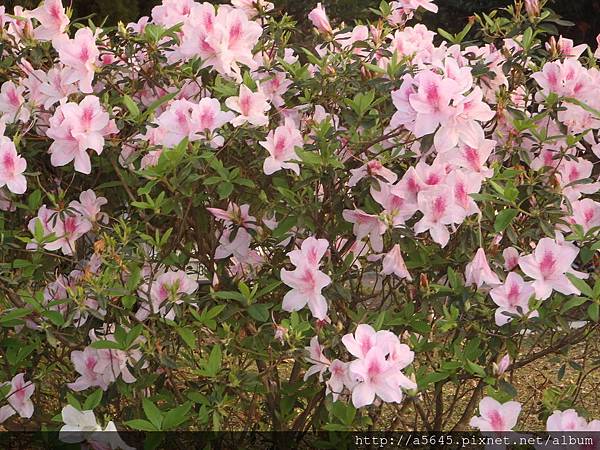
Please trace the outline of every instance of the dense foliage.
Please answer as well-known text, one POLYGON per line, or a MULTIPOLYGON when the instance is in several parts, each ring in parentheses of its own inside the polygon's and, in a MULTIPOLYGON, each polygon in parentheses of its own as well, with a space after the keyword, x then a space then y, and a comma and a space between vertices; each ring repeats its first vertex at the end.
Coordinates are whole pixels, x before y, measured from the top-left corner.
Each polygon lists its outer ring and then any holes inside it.
POLYGON ((314 28, 308 49, 294 43, 295 21, 266 1, 234 0, 228 5, 166 0, 139 22, 97 29, 93 23, 72 22, 60 0, 46 0, 35 10, 0 11, 0 334, 1 420, 8 429, 28 427, 90 432, 116 428, 142 430, 198 429, 352 430, 356 429, 515 430, 525 410, 538 416, 539 428, 595 430, 600 426, 578 402, 583 382, 600 364, 591 357, 574 358, 570 348, 597 340, 600 299, 598 260, 600 216, 598 170, 600 115, 600 72, 592 49, 555 35, 562 19, 535 0, 476 16, 458 33, 432 32, 414 18, 438 11, 432 0, 383 1, 373 13, 379 20, 334 29, 320 4, 307 15, 314 28), (576 384, 548 383, 541 404, 530 403, 512 384, 513 376, 552 354, 560 354, 559 381, 567 370, 579 373, 576 384))

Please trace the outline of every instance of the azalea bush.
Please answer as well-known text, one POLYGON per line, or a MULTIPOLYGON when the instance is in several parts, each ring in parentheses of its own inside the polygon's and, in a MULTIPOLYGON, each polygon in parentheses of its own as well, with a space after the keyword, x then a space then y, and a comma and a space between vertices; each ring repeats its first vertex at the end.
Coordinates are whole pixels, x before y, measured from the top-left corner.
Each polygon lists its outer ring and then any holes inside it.
MULTIPOLYGON (((600 154, 600 75, 594 50, 557 35, 557 26, 566 24, 541 1, 531 0, 473 18, 459 34, 429 30, 415 18, 438 11, 432 0, 382 1, 372 23, 343 24, 330 19, 320 3, 310 13, 312 45, 302 48, 293 20, 265 1, 239 0, 220 6, 188 0, 166 0, 137 22, 101 28, 89 21, 77 21, 59 0, 45 0, 34 10, 0 8, 0 381, 0 421, 6 429, 70 430, 69 440, 92 439, 101 430, 516 430, 534 427, 552 430, 596 430, 600 426, 582 401, 588 380, 596 373, 600 286, 597 275, 600 220, 596 163, 600 154), (540 397, 518 387, 513 380, 550 357, 553 363, 540 397)), ((126 445, 113 438, 112 448, 126 445)))

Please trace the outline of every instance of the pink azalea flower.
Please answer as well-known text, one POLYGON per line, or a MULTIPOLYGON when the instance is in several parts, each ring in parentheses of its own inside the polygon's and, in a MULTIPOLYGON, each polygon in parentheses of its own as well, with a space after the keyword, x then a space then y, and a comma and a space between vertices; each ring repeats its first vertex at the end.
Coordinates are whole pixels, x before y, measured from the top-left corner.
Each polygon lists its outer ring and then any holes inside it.
POLYGON ((524 282, 521 276, 511 271, 508 275, 504 284, 496 287, 490 291, 490 295, 495 304, 499 307, 496 311, 495 316, 495 322, 497 326, 502 326, 511 321, 512 317, 506 315, 505 312, 515 315, 522 315, 530 317, 538 317, 539 313, 536 311, 529 313, 529 301, 531 297, 535 295, 535 289, 528 283, 524 282))
POLYGON ((406 267, 406 265, 403 258, 402 259, 401 250, 399 244, 395 244, 393 248, 386 254, 383 260, 383 266, 382 273, 386 275, 395 274, 399 279, 405 278, 409 281, 412 281, 412 278, 406 267))
POLYGON ((74 167, 76 171, 86 174, 91 173, 91 160, 86 150, 90 149, 100 155, 103 150, 105 141, 103 137, 118 132, 115 122, 109 118, 108 114, 100 104, 97 96, 86 96, 79 104, 73 103, 66 103, 61 105, 50 120, 50 127, 46 132, 47 136, 54 140, 49 149, 52 165, 61 167, 74 160, 74 167))
POLYGON ((163 306, 166 301, 177 304, 182 304, 181 297, 185 295, 192 295, 198 288, 198 283, 192 279, 183 271, 179 270, 175 271, 170 270, 158 276, 151 286, 150 297, 153 313, 160 313, 168 319, 173 319, 175 316, 174 310, 167 305, 163 306))
POLYGON ((319 374, 319 381, 322 382, 324 373, 328 368, 330 361, 324 356, 322 348, 318 341, 318 336, 313 336, 310 341, 310 346, 304 349, 309 352, 309 356, 306 360, 312 364, 303 377, 305 382, 308 378, 317 373, 319 374))
POLYGON ((156 119, 156 123, 159 125, 159 129, 164 130, 164 133, 159 140, 161 144, 167 147, 173 147, 179 144, 185 138, 192 140, 195 132, 196 128, 192 122, 192 111, 195 106, 192 102, 184 99, 180 100, 174 100, 164 112, 156 119))
POLYGON ((68 205, 84 217, 83 218, 91 223, 104 219, 106 221, 108 220, 108 216, 104 213, 101 212, 101 207, 109 202, 103 197, 97 197, 96 193, 90 189, 81 193, 80 196, 79 201, 73 201, 68 205))
POLYGON ((503 375, 509 367, 511 363, 510 355, 506 354, 500 359, 501 360, 497 363, 493 362, 493 370, 495 375, 499 377, 503 375))
POLYGON ((577 224, 582 226, 584 233, 586 233, 592 228, 600 226, 600 203, 587 198, 581 200, 573 201, 571 203, 573 215, 567 219, 572 223, 577 224))
POLYGON ((22 86, 17 86, 13 81, 6 81, 0 88, 0 112, 5 122, 7 121, 10 123, 18 121, 25 122, 29 120, 30 116, 30 109, 26 106, 23 94, 26 89, 22 86))
POLYGON ((2 383, 2 386, 10 385, 11 387, 6 396, 8 404, 0 408, 0 423, 4 422, 8 418, 16 414, 23 418, 30 419, 34 411, 34 406, 30 398, 35 390, 35 386, 33 382, 24 380, 25 374, 23 373, 19 373, 9 382, 2 383))
POLYGON ((483 248, 479 248, 474 258, 465 268, 465 279, 467 285, 475 284, 479 288, 485 284, 489 286, 499 285, 501 282, 495 272, 493 272, 489 265, 483 248))
POLYGON ((258 15, 259 11, 268 12, 274 9, 274 4, 270 2, 263 0, 231 0, 231 4, 237 8, 241 9, 245 12, 249 19, 251 19, 258 15))
POLYGON ((504 267, 507 271, 511 271, 518 266, 520 254, 514 247, 508 247, 503 250, 504 267))
POLYGON ((265 113, 270 110, 270 106, 265 95, 260 90, 254 94, 246 85, 240 85, 239 97, 229 97, 225 102, 226 106, 240 115, 231 120, 231 124, 236 127, 248 123, 255 126, 263 126, 267 125, 269 121, 268 117, 265 113))
POLYGON ((346 221, 354 224, 353 231, 358 241, 359 241, 368 236, 373 251, 380 253, 383 249, 383 240, 382 236, 385 232, 387 228, 386 224, 380 220, 378 216, 365 213, 365 212, 359 209, 351 210, 347 209, 343 211, 343 217, 346 221))
POLYGON ((344 389, 345 385, 352 389, 353 384, 349 374, 349 364, 336 359, 331 362, 328 369, 331 375, 326 384, 326 395, 331 393, 333 401, 335 402, 344 389))
POLYGON ((303 242, 300 250, 293 251, 287 254, 296 268, 292 271, 281 269, 280 276, 283 283, 292 288, 283 298, 282 309, 286 311, 298 311, 307 305, 314 317, 320 320, 326 320, 328 306, 325 297, 321 294, 322 289, 331 283, 331 278, 319 270, 319 263, 328 246, 327 240, 310 237, 303 242))
POLYGON ((108 367, 107 362, 100 357, 100 350, 89 347, 87 347, 82 351, 73 351, 71 354, 71 360, 76 370, 80 375, 75 382, 66 384, 69 388, 77 392, 82 391, 91 387, 99 387, 106 392, 110 383, 114 381, 112 373, 108 367))
POLYGON ((417 138, 433 133, 439 125, 444 123, 454 114, 454 110, 451 105, 451 101, 454 96, 458 94, 458 88, 455 81, 441 76, 429 70, 424 70, 418 74, 415 78, 418 82, 417 92, 410 95, 409 98, 410 105, 417 113, 414 125, 414 133, 417 138))
POLYGON ((308 14, 308 18, 319 31, 323 33, 331 34, 333 31, 328 18, 326 12, 321 3, 317 3, 317 6, 308 14))
POLYGON ((303 140, 300 131, 296 128, 291 120, 286 119, 284 125, 278 127, 273 131, 269 132, 265 141, 258 142, 271 154, 265 160, 263 166, 263 170, 266 175, 270 175, 275 172, 284 169, 289 169, 299 175, 300 169, 298 163, 287 162, 291 160, 300 160, 295 151, 295 147, 303 148, 303 140))
POLYGON ((246 204, 239 206, 233 202, 229 202, 228 205, 227 210, 223 210, 218 208, 205 208, 218 220, 223 221, 225 226, 229 226, 236 224, 244 227, 248 229, 257 229, 257 221, 255 217, 250 215, 249 212, 250 205, 246 204))
POLYGON ((62 67, 53 67, 46 73, 40 76, 41 84, 39 88, 40 94, 44 108, 49 109, 55 104, 60 102, 65 98, 77 92, 77 88, 73 83, 65 81, 68 79, 70 73, 70 69, 62 67))
POLYGON ((154 7, 151 12, 152 18, 153 21, 158 24, 163 25, 168 28, 173 26, 181 22, 185 22, 185 20, 190 14, 193 8, 194 4, 193 0, 163 0, 161 4, 154 7))
POLYGON ((9 141, 0 140, 0 188, 6 186, 8 190, 16 194, 24 194, 27 188, 27 182, 26 178, 23 174, 27 167, 27 163, 25 159, 18 155, 15 147, 12 141, 8 140, 9 141))
POLYGON ((252 236, 247 232, 245 228, 238 228, 232 240, 232 235, 233 231, 230 229, 224 229, 219 239, 219 245, 215 251, 215 259, 218 260, 227 258, 230 256, 244 261, 250 252, 250 244, 252 240, 252 236))
POLYGON ((287 79, 286 74, 283 72, 275 71, 277 72, 268 73, 267 76, 260 81, 260 89, 267 97, 267 98, 275 107, 280 108, 284 105, 283 95, 287 92, 288 87, 292 84, 292 81, 287 79))
POLYGON ((464 210, 464 215, 468 216, 481 213, 475 201, 470 194, 479 193, 481 189, 481 182, 480 178, 464 172, 460 170, 454 170, 449 175, 447 179, 447 183, 454 195, 454 200, 455 204, 464 210))
MULTIPOLYGON (((201 139, 205 134, 209 134, 222 127, 234 118, 234 113, 222 111, 220 103, 217 99, 206 97, 200 100, 198 104, 193 106, 191 116, 191 120, 194 133, 191 140, 201 139)), ((220 135, 212 138, 210 142, 212 146, 217 147, 223 145, 224 140, 220 135)))
POLYGON ((414 215, 417 210, 417 203, 412 201, 412 196, 404 197, 404 192, 401 186, 380 182, 377 190, 375 186, 371 186, 370 191, 371 196, 384 208, 384 212, 391 220, 392 225, 396 227, 403 224, 414 215))
POLYGON ((445 247, 449 241, 450 235, 446 226, 455 223, 461 223, 464 218, 464 214, 461 208, 456 208, 452 194, 445 185, 424 191, 418 193, 418 208, 423 214, 421 220, 415 224, 414 228, 415 234, 420 234, 428 230, 433 241, 445 247))
POLYGON ((359 324, 356 329, 354 334, 348 333, 342 337, 342 342, 350 354, 360 359, 364 359, 370 350, 374 347, 380 347, 385 354, 390 353, 396 343, 399 343, 398 337, 389 331, 385 330, 375 331, 369 324, 359 324))
POLYGON ((573 269, 571 266, 580 250, 572 244, 568 243, 559 244, 556 241, 546 237, 541 239, 538 243, 533 254, 519 257, 519 265, 522 271, 529 277, 534 279, 533 286, 535 289, 536 297, 542 300, 547 299, 551 294, 553 289, 566 295, 577 295, 581 292, 569 281, 565 274, 570 273, 580 278, 587 278, 589 274, 584 274, 573 269))
POLYGON ((413 389, 417 386, 403 375, 395 362, 386 358, 386 352, 376 345, 370 349, 363 359, 358 359, 351 362, 349 368, 350 376, 357 382, 352 391, 352 400, 354 407, 358 408, 372 404, 377 396, 385 402, 392 402, 399 403, 403 400, 402 388, 409 389, 413 389))
POLYGON ((57 239, 44 245, 45 249, 50 251, 61 250, 64 255, 71 255, 74 253, 76 246, 76 241, 93 228, 88 220, 79 215, 66 215, 63 217, 56 217, 50 220, 55 223, 51 226, 49 234, 54 233, 57 239))
POLYGON ((58 37, 64 33, 69 22, 69 19, 66 14, 61 0, 45 0, 43 4, 31 12, 32 17, 36 19, 40 22, 40 26, 34 29, 34 35, 39 40, 52 40, 58 37))
POLYGON ((563 160, 558 167, 559 179, 560 184, 563 188, 563 194, 571 201, 577 200, 583 194, 593 194, 600 190, 600 182, 586 183, 576 183, 577 181, 587 179, 592 177, 593 164, 590 160, 579 159, 575 160, 563 160))
POLYGON ((559 432, 587 431, 588 427, 588 423, 583 417, 579 416, 574 409, 570 409, 563 411, 555 410, 552 415, 548 417, 546 424, 546 431, 559 432))
POLYGON ((348 183, 348 187, 354 187, 362 179, 367 176, 383 179, 389 183, 395 183, 397 179, 397 175, 392 171, 386 168, 377 160, 372 160, 359 168, 350 170, 352 175, 348 183))
POLYGON ((61 34, 53 40, 53 45, 59 55, 60 62, 72 70, 67 82, 78 82, 81 92, 88 94, 93 92, 92 83, 96 66, 98 63, 99 51, 96 45, 96 41, 95 36, 89 28, 81 28, 75 34, 74 39, 69 39, 67 35, 61 34))
POLYGON ((510 401, 503 404, 488 396, 483 398, 479 404, 480 417, 473 417, 470 421, 470 426, 477 428, 483 432, 492 432, 511 431, 515 426, 521 410, 521 404, 515 401, 510 401))

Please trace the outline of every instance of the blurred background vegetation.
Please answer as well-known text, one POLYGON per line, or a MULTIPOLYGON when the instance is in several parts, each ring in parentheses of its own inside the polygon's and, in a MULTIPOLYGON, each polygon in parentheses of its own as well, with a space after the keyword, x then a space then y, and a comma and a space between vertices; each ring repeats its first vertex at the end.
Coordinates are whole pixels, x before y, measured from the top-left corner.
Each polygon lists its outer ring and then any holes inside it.
MULTIPOLYGON (((161 0, 63 0, 64 5, 72 4, 74 11, 74 17, 82 17, 94 14, 96 23, 107 17, 107 24, 115 24, 120 20, 126 23, 145 15, 149 16, 153 7, 161 2, 161 0)), ((550 7, 566 19, 575 23, 574 27, 562 30, 563 34, 573 39, 578 43, 587 42, 595 48, 595 36, 600 33, 600 0, 550 0, 550 7)), ((486 12, 512 3, 512 0, 437 0, 440 11, 437 15, 426 13, 422 21, 431 29, 435 30, 440 27, 453 32, 459 31, 465 24, 469 16, 476 12, 486 12)), ((368 7, 378 7, 380 0, 321 0, 331 18, 349 23, 356 18, 369 18, 368 7)), ((295 17, 301 27, 307 24, 306 14, 316 5, 317 0, 271 0, 279 10, 284 11, 295 17)), ((7 11, 12 12, 13 6, 20 5, 30 9, 36 7, 42 0, 4 0, 3 4, 7 7, 7 11)), ((227 0, 212 0, 211 3, 227 3, 227 0)))

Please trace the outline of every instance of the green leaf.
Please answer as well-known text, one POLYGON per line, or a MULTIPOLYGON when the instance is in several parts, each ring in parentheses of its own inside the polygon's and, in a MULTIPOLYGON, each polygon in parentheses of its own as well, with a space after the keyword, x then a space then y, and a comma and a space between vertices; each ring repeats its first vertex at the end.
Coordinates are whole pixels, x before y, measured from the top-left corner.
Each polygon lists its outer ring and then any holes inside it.
POLYGON ((466 360, 466 362, 467 370, 473 374, 477 375, 483 378, 486 377, 486 373, 484 368, 481 366, 469 360, 466 360))
POLYGON ((158 431, 158 429, 151 423, 145 420, 141 419, 133 419, 135 420, 126 421, 125 424, 126 425, 131 428, 136 430, 147 431, 158 431))
POLYGON ((600 306, 596 303, 592 303, 588 308, 588 314, 591 319, 595 322, 598 322, 600 314, 599 315, 600 310, 600 306))
POLYGON ((177 331, 189 348, 190 346, 191 350, 196 348, 196 339, 194 333, 191 329, 187 328, 177 328, 177 331))
POLYGON ((248 312, 251 317, 256 320, 260 322, 265 322, 269 320, 269 304, 264 304, 257 303, 252 305, 248 308, 248 312))
POLYGON ((140 111, 138 106, 137 105, 129 95, 124 95, 122 99, 123 103, 128 110, 130 114, 134 119, 138 117, 140 115, 140 111))
POLYGON ((567 277, 576 288, 584 295, 589 298, 594 298, 593 290, 592 289, 586 282, 570 273, 565 274, 567 277))
POLYGON ((220 345, 215 345, 212 349, 207 362, 205 371, 208 376, 216 376, 221 366, 222 357, 222 353, 220 345))
POLYGON ((99 405, 101 401, 103 396, 103 392, 102 389, 98 389, 95 391, 87 397, 84 403, 83 408, 85 410, 92 410, 99 405))
POLYGON ((167 430, 174 429, 187 420, 188 420, 188 414, 191 408, 192 404, 191 402, 187 402, 167 412, 164 418, 162 426, 163 430, 167 430))
POLYGON ((145 414, 152 424, 157 430, 161 430, 161 426, 163 419, 162 413, 156 406, 152 401, 144 397, 142 406, 145 414))
POLYGON ((497 232, 501 232, 505 230, 510 224, 517 215, 518 211, 514 209, 506 209, 499 212, 496 217, 494 224, 494 230, 497 232))

